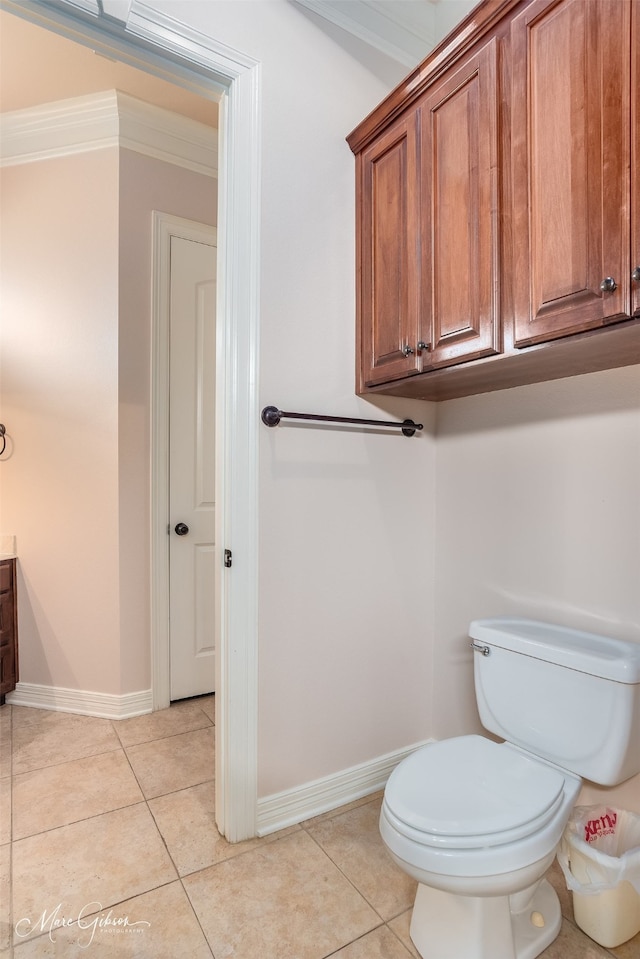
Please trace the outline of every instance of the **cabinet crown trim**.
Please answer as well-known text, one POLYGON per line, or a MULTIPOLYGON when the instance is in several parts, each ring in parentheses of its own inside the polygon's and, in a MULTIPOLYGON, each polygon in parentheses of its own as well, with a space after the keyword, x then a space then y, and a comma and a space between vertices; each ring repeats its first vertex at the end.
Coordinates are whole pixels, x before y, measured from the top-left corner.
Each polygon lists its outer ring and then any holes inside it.
POLYGON ((512 9, 520 4, 523 0, 483 0, 461 21, 459 25, 440 42, 429 54, 346 138, 353 153, 358 154, 379 134, 382 129, 423 94, 425 90, 504 18, 512 9))

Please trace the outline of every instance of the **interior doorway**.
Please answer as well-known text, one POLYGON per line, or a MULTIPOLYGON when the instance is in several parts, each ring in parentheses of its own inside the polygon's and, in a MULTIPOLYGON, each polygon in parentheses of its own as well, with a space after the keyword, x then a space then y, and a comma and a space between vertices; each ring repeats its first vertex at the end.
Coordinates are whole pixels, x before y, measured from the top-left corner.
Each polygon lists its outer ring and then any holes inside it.
POLYGON ((171 702, 215 691, 215 611, 216 605, 215 492, 215 245, 174 234, 171 239, 170 277, 169 488, 169 522, 170 582, 169 597, 171 702))
MULTIPOLYGON (((257 796, 257 503, 258 386, 257 363, 259 345, 258 296, 259 260, 260 81, 257 61, 143 4, 122 5, 122 16, 105 17, 102 4, 88 0, 82 4, 67 0, 52 5, 39 1, 3 0, 3 9, 83 45, 112 60, 127 63, 217 101, 220 108, 220 210, 218 255, 216 395, 216 473, 217 479, 216 544, 220 591, 216 612, 216 822, 229 842, 255 836, 257 796), (233 550, 234 566, 230 576, 222 562, 223 550, 233 550)), ((158 656, 152 655, 154 702, 160 685, 158 656)), ((160 627, 158 607, 152 604, 152 634, 160 627)), ((158 553, 152 543, 152 577, 157 574, 158 553)), ((151 529, 158 530, 158 513, 152 509, 151 529)), ((166 540, 166 516, 163 533, 166 540)))
POLYGON ((154 541, 158 559, 152 587, 153 602, 158 608, 157 622, 166 624, 166 633, 158 627, 153 636, 154 656, 158 661, 158 684, 171 701, 215 691, 215 650, 217 597, 222 587, 215 540, 216 480, 215 447, 216 373, 216 228, 158 212, 154 213, 153 381, 156 385, 152 410, 153 432, 160 445, 154 452, 154 510, 160 518, 164 503, 166 536, 158 528, 154 541))

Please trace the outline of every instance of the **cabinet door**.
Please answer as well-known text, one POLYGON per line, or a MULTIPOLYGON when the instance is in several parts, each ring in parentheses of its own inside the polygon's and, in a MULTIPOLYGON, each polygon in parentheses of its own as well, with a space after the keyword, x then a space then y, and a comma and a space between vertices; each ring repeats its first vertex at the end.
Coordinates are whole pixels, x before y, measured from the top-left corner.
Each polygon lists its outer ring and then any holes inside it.
POLYGON ((630 183, 629 172, 630 57, 629 52, 631 3, 600 0, 534 0, 514 19, 511 32, 513 72, 512 121, 515 344, 520 346, 586 330, 630 315, 629 250, 630 183), (616 290, 600 289, 606 277, 615 279, 616 290))
POLYGON ((420 202, 418 176, 418 114, 414 112, 397 121, 359 157, 359 261, 360 273, 359 332, 360 386, 369 386, 403 377, 419 371, 419 357, 416 351, 418 308, 418 253, 419 231, 418 222, 420 202))
POLYGON ((0 696, 4 697, 6 693, 14 689, 17 681, 16 632, 15 598, 14 583, 14 560, 0 561, 0 696))
POLYGON ((631 185, 631 217, 632 239, 631 261, 632 277, 632 311, 635 316, 640 315, 640 0, 634 0, 632 7, 632 90, 631 98, 632 124, 631 185))
POLYGON ((499 294, 499 228, 497 43, 493 40, 426 94, 422 106, 422 150, 421 157, 423 181, 421 341, 429 343, 429 353, 423 353, 423 368, 448 365, 498 352, 501 340, 499 294))

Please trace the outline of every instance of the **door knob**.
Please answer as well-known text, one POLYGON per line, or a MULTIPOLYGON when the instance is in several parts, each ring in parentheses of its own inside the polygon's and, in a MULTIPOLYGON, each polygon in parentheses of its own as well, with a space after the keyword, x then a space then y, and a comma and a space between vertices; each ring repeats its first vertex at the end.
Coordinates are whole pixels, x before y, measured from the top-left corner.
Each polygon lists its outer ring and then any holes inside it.
POLYGON ((600 287, 601 291, 606 293, 610 292, 614 292, 617 288, 617 283, 613 277, 607 277, 601 282, 600 287))
POLYGON ((179 522, 175 527, 175 533, 180 536, 186 535, 189 531, 189 526, 182 522, 179 522))
POLYGON ((640 282, 640 266, 636 266, 631 275, 632 280, 635 282, 640 282))
POLYGON ((415 352, 414 351, 409 345, 405 345, 402 350, 403 356, 407 357, 413 354, 415 352))

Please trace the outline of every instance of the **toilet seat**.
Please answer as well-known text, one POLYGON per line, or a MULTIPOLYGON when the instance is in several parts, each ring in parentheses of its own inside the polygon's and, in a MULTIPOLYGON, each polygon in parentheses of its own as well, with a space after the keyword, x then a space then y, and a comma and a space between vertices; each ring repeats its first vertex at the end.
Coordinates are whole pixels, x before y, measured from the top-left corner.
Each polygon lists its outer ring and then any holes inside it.
POLYGON ((523 839, 541 830, 555 816, 564 799, 565 777, 561 771, 506 743, 498 744, 481 736, 465 736, 428 745, 416 751, 395 769, 387 783, 384 800, 386 818, 398 833, 421 845, 437 847, 443 851, 493 847, 523 839))

